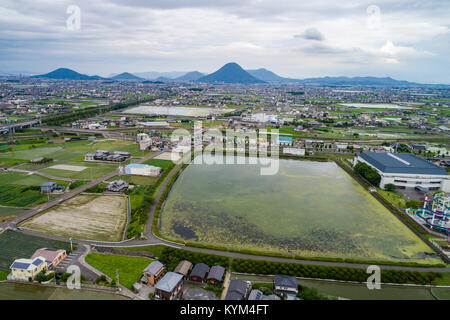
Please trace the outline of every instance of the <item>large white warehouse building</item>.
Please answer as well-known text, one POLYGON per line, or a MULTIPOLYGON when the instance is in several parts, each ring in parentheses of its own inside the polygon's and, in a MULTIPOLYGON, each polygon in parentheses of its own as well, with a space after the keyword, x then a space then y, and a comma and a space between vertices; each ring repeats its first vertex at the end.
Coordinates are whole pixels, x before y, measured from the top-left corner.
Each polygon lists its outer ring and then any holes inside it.
POLYGON ((413 154, 408 153, 370 152, 364 152, 355 159, 355 163, 360 162, 366 163, 377 171, 381 175, 380 187, 384 187, 387 184, 393 184, 400 189, 418 189, 424 191, 442 190, 445 192, 450 192, 450 176, 444 168, 435 165, 413 154))
POLYGON ((125 173, 127 174, 134 175, 153 176, 157 176, 161 173, 161 168, 154 166, 143 164, 130 164, 125 167, 125 173))

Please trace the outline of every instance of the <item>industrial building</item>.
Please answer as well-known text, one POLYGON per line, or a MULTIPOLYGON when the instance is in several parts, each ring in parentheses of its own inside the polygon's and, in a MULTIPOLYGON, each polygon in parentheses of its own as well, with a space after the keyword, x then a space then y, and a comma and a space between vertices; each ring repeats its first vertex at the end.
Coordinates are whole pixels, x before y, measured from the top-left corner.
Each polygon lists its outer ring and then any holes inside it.
POLYGON ((155 166, 143 164, 130 164, 126 166, 125 167, 125 173, 128 174, 133 175, 154 176, 158 176, 161 172, 161 168, 155 166))
POLYGON ((416 189, 424 192, 440 190, 446 192, 450 192, 450 177, 444 168, 435 165, 413 154, 408 153, 370 152, 364 152, 355 158, 354 164, 361 162, 366 163, 377 171, 381 175, 380 187, 384 187, 387 184, 393 184, 399 189, 416 189))

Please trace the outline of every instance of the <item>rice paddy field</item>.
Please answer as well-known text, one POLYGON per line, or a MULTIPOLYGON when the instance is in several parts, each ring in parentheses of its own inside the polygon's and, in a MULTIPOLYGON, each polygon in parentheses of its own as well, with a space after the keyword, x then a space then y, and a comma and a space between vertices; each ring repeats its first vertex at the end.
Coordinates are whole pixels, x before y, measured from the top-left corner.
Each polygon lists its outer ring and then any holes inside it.
MULTIPOLYGON (((48 179, 41 176, 31 174, 12 172, 8 172, 0 171, 0 206, 25 207, 33 207, 47 201, 49 197, 45 194, 41 194, 40 189, 41 184, 48 181, 53 181, 60 185, 66 185, 69 183, 61 181, 48 179)), ((50 195, 50 200, 55 196, 50 195)), ((0 216, 3 209, 0 208, 0 216)))
POLYGON ((23 222, 21 226, 26 229, 51 235, 69 238, 72 237, 76 239, 106 241, 120 241, 127 221, 127 201, 126 197, 113 195, 104 195, 100 196, 86 195, 79 195, 48 210, 41 214, 23 222))
POLYGON ((172 239, 207 245, 226 247, 235 250, 248 250, 269 253, 277 253, 307 257, 337 258, 397 262, 415 262, 423 264, 432 264, 442 262, 430 248, 365 190, 333 162, 318 162, 287 160, 280 160, 279 172, 271 176, 260 176, 260 165, 189 165, 174 184, 161 214, 160 231, 162 235, 172 239))
POLYGON ((123 296, 111 293, 94 291, 84 290, 72 290, 65 288, 60 288, 46 287, 29 284, 9 283, 0 283, 0 300, 127 300, 127 298, 123 296))
MULTIPOLYGON (((298 284, 311 288, 317 289, 320 293, 331 297, 358 300, 436 300, 430 292, 430 288, 424 287, 410 287, 386 285, 382 284, 381 290, 369 290, 365 284, 348 283, 331 281, 325 281, 309 279, 299 279, 298 284)), ((257 276, 236 274, 238 275, 232 275, 232 279, 236 278, 246 281, 251 281, 254 283, 264 283, 273 284, 273 277, 267 276, 257 276)), ((450 288, 432 288, 433 292, 440 300, 450 300, 450 288)))
POLYGON ((66 250, 70 249, 70 245, 67 243, 45 239, 24 234, 24 233, 9 231, 0 234, 0 271, 9 272, 9 267, 15 259, 22 258, 30 258, 31 256, 37 249, 42 248, 64 249, 66 250))
POLYGON ((0 223, 1 223, 13 218, 14 217, 18 214, 25 211, 25 209, 20 208, 6 207, 0 206, 0 223))

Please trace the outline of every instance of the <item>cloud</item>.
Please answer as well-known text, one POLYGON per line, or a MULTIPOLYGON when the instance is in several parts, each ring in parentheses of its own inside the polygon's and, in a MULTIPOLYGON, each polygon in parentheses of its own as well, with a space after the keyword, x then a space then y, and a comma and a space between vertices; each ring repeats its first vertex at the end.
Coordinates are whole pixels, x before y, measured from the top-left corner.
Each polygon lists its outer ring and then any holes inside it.
POLYGON ((322 0, 307 2, 292 0, 160 0, 145 1, 93 0, 2 0, 0 8, 0 71, 25 69, 38 73, 52 70, 56 64, 69 66, 86 73, 111 74, 116 67, 126 71, 140 71, 195 70, 210 72, 229 61, 239 60, 246 68, 266 67, 289 77, 300 77, 308 75, 344 73, 352 68, 362 75, 383 71, 402 78, 417 77, 423 73, 450 83, 450 75, 447 71, 450 66, 450 31, 448 21, 450 7, 437 0, 430 0, 426 2, 384 0, 377 3, 381 10, 380 26, 374 30, 367 27, 367 8, 373 0, 358 0, 343 3, 330 0, 322 0), (81 10, 81 29, 76 31, 66 29, 67 6, 77 4, 81 10))
POLYGON ((302 38, 307 40, 311 40, 322 41, 325 39, 323 35, 318 29, 314 28, 307 28, 302 34, 298 35, 294 35, 294 38, 302 38))

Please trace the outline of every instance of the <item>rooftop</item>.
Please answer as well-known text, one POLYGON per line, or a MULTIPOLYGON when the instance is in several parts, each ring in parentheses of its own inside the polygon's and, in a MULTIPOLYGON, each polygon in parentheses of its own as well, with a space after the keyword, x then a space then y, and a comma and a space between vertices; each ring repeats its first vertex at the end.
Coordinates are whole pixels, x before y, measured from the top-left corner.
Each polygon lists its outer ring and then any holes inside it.
POLYGON ((183 275, 177 273, 171 272, 167 272, 161 279, 157 284, 155 288, 166 292, 172 292, 179 282, 183 277, 183 275))
POLYGON ((364 152, 359 156, 363 159, 379 170, 385 173, 419 174, 440 175, 448 175, 445 169, 435 165, 430 162, 410 153, 397 153, 379 152, 381 153, 373 152, 364 152))

